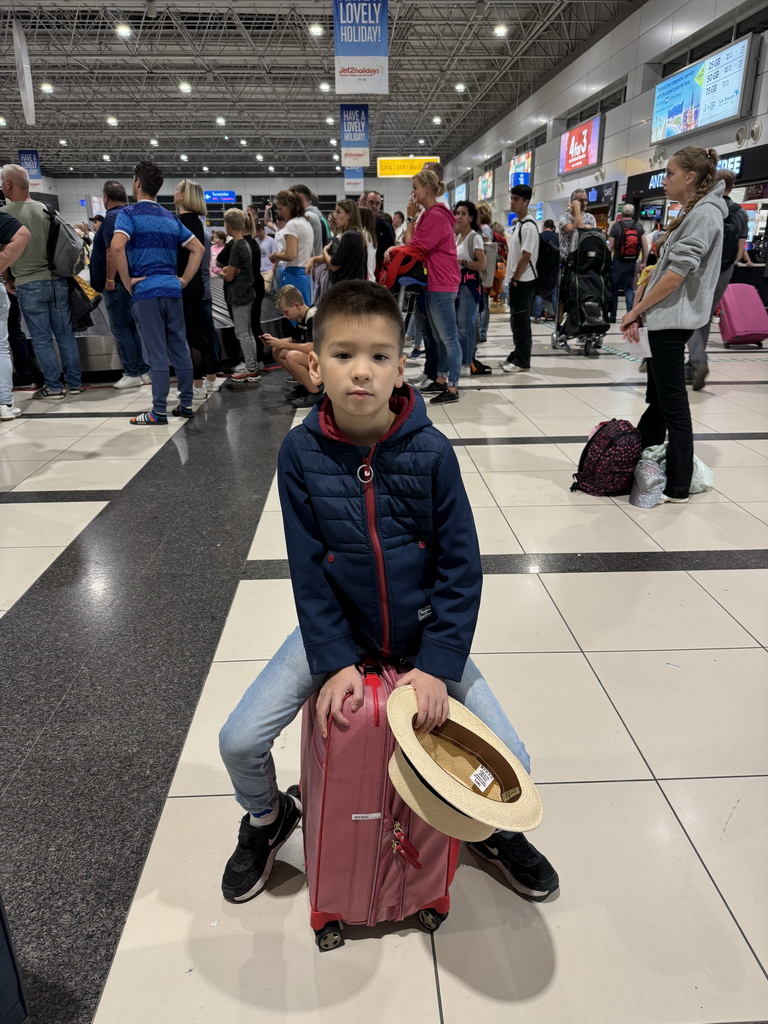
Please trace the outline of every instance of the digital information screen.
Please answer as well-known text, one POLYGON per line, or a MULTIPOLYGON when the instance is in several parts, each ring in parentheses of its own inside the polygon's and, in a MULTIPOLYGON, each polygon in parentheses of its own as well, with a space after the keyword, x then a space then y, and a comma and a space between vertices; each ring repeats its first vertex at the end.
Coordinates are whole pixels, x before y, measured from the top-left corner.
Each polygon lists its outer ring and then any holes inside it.
POLYGON ((533 152, 529 151, 525 153, 517 155, 510 161, 509 168, 509 187, 510 189, 516 185, 530 185, 531 181, 533 152))
POLYGON ((483 201, 492 198, 493 194, 493 171, 488 171, 480 176, 478 180, 478 201, 483 201))
POLYGON ((467 200, 467 185, 468 184, 464 183, 457 186, 455 190, 455 203, 461 202, 467 200))
POLYGON ((754 77, 755 62, 750 57, 750 46, 753 36, 748 36, 708 57, 703 61, 689 66, 659 84, 655 89, 651 136, 652 144, 740 116, 749 109, 754 77))
POLYGON ((602 114, 569 130, 561 136, 559 164, 559 174, 563 175, 589 168, 599 164, 602 129, 602 114))

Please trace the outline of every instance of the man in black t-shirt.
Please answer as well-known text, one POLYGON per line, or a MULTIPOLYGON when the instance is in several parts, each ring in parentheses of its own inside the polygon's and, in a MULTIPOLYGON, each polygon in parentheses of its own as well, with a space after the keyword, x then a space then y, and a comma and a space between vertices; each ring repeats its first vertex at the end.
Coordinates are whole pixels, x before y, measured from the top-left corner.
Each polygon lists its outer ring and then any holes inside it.
POLYGON ((635 291, 635 276, 637 269, 638 257, 642 257, 640 264, 640 270, 645 266, 648 254, 648 240, 642 224, 634 219, 635 209, 632 204, 626 204, 622 209, 622 219, 615 222, 611 228, 608 240, 608 246, 613 256, 612 278, 611 322, 616 322, 619 290, 623 291, 625 296, 627 312, 631 310, 634 303, 635 291))
MULTIPOLYGON (((0 420, 12 420, 22 415, 21 410, 15 406, 13 399, 13 365, 10 355, 8 332, 8 323, 9 301, 5 283, 0 283, 0 420)), ((9 267, 23 253, 31 238, 30 232, 18 219, 0 210, 0 272, 11 289, 13 288, 9 275, 9 267)))

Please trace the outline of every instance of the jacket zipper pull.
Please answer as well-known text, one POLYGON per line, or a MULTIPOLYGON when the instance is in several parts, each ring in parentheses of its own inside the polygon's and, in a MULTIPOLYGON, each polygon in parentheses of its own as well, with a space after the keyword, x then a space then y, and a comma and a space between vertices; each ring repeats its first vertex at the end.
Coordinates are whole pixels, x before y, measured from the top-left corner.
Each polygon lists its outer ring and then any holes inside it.
POLYGON ((382 681, 380 676, 375 666, 365 664, 363 668, 364 684, 371 688, 374 701, 374 726, 378 727, 380 723, 379 689, 382 681))
POLYGON ((374 476, 374 472, 371 463, 377 445, 373 445, 370 449, 367 457, 358 468, 356 474, 359 481, 365 485, 372 483, 374 476))

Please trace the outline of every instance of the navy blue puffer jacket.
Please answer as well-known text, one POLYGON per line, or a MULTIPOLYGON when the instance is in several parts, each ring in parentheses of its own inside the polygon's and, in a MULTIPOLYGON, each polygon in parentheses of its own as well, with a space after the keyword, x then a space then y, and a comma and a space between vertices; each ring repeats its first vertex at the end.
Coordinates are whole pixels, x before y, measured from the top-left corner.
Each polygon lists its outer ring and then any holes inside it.
POLYGON ((372 447, 354 445, 337 429, 327 397, 284 440, 279 456, 278 478, 293 589, 307 657, 312 673, 328 673, 359 662, 360 651, 405 659, 419 669, 443 679, 460 679, 470 650, 479 608, 482 576, 476 530, 456 457, 449 442, 429 421, 422 397, 406 385, 393 395, 391 406, 397 417, 390 431, 372 447))

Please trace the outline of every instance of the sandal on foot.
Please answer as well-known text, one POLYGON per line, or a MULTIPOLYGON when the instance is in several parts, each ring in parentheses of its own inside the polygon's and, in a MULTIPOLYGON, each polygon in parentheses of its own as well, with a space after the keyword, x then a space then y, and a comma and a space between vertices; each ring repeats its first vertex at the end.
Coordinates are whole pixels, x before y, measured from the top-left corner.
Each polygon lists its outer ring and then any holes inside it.
POLYGON ((168 423, 167 417, 163 415, 158 415, 151 411, 139 415, 130 419, 130 423, 134 425, 162 425, 168 423))
POLYGON ((172 415, 187 418, 193 418, 194 412, 191 408, 187 408, 180 405, 172 410, 172 415))

